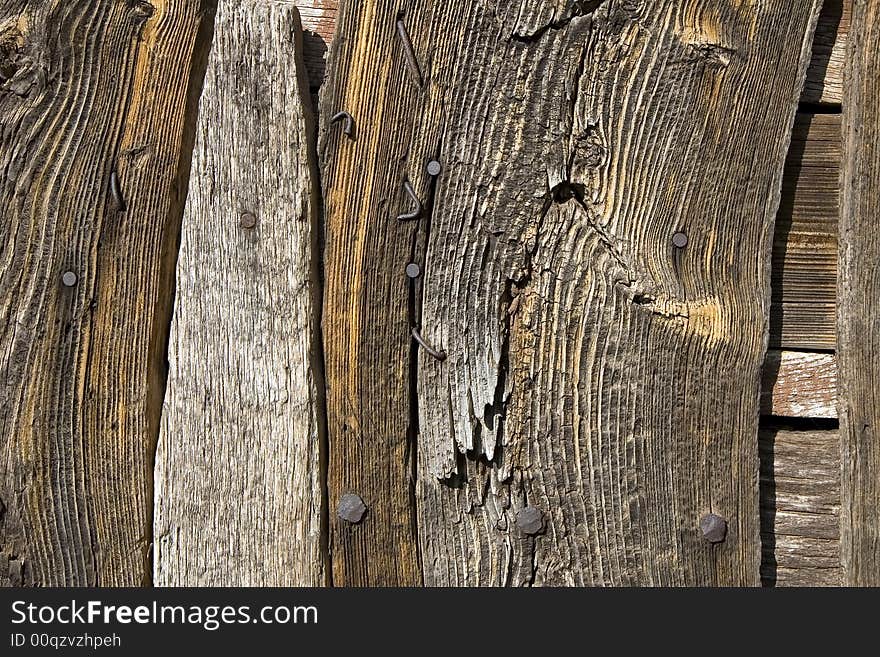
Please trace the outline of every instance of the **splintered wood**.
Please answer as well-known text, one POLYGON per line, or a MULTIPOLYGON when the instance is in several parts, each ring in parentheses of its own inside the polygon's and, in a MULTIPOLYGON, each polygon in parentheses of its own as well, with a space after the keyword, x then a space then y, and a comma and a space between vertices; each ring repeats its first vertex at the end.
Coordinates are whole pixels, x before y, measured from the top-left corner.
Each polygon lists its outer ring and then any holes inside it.
MULTIPOLYGON (((406 6, 403 17, 420 75, 415 75, 397 33, 397 10, 372 0, 343 5, 323 103, 323 158, 327 233, 325 328, 328 386, 331 506, 348 489, 367 492, 378 521, 395 523, 398 544, 417 530, 423 581, 433 585, 757 584, 760 559, 757 440, 759 385, 770 299, 768 272, 783 166, 821 2, 810 0, 780 4, 653 1, 637 3, 510 2, 490 9, 475 1, 406 6), (712 545, 701 536, 700 519, 711 512, 727 519, 726 541, 712 545), (329 128, 326 118, 343 109, 358 119, 356 142, 329 128), (401 223, 394 217, 413 208, 401 186, 408 178, 426 209, 422 221, 401 223), (449 359, 438 360, 408 339, 411 325, 449 359), (418 503, 416 529, 396 494, 407 487, 418 503), (402 272, 410 260, 422 266, 422 276, 411 288, 402 272), (434 181, 423 165, 433 156, 443 161, 443 173, 434 181), (535 509, 542 514, 539 532, 524 529, 534 525, 535 509), (412 366, 401 364, 412 347, 412 366)), ((335 565, 359 583, 401 583, 387 563, 383 530, 367 518, 359 527, 337 526, 331 536, 335 565)))
POLYGON ((318 277, 314 258, 317 208, 315 164, 309 143, 308 86, 302 59, 300 21, 295 7, 259 1, 220 1, 200 109, 190 188, 183 223, 174 318, 168 356, 170 371, 156 465, 155 580, 158 585, 247 586, 323 585, 327 580, 321 538, 322 489, 318 416, 320 363, 316 345, 318 277))
POLYGON ((0 248, 0 512, 0 585, 71 586, 134 586, 148 584, 153 460, 164 381, 163 363, 182 201, 181 185, 189 166, 189 101, 197 96, 200 71, 193 68, 193 56, 207 47, 204 28, 211 25, 198 0, 167 0, 159 3, 12 1, 0 3, 0 248))

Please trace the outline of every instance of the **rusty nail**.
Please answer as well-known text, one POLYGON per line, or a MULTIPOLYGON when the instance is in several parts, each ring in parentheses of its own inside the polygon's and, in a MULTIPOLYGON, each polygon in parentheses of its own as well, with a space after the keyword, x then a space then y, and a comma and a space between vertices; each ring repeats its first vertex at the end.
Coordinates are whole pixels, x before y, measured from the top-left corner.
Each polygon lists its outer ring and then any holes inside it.
POLYGON ((401 15, 399 15, 396 24, 397 31, 404 48, 404 53, 407 65, 418 86, 423 86, 423 79, 414 49, 405 24, 401 15))
POLYGON ((416 263, 409 263, 406 267, 406 274, 409 278, 414 279, 419 277, 421 273, 420 266, 416 263))
POLYGON ((240 226, 245 229, 253 229, 256 225, 257 222, 256 217, 253 213, 249 212, 243 212, 240 216, 240 226))
POLYGON ((344 134, 350 138, 354 138, 354 117, 349 113, 344 111, 336 114, 330 119, 330 123, 333 124, 345 118, 345 123, 343 129, 344 134))
POLYGON ((76 274, 72 271, 68 271, 63 273, 62 279, 62 283, 67 287, 72 287, 76 285, 78 278, 76 274))
POLYGON ((686 234, 682 232, 675 232, 672 237, 672 241, 674 246, 680 249, 685 247, 688 243, 688 238, 686 234))
POLYGON ((439 175, 442 171, 442 164, 437 160, 430 160, 427 164, 426 169, 429 176, 435 177, 439 175))
POLYGON ((533 536, 542 533, 545 526, 544 519, 544 515, 541 510, 534 507, 528 506, 518 512, 515 520, 517 528, 527 535, 533 536))
POLYGON ((408 179, 404 179, 403 186, 405 192, 415 206, 415 209, 411 212, 398 215, 397 218, 400 221, 407 221, 419 219, 422 215, 423 209, 422 203, 417 196, 413 187, 408 179))
POLYGON ((413 326, 412 331, 412 336, 421 347, 430 355, 441 362, 446 360, 447 356, 446 352, 443 350, 436 350, 429 345, 424 339, 417 328, 413 326))
POLYGON ((115 170, 111 172, 110 183, 111 193, 117 208, 120 212, 125 212, 127 208, 124 200, 118 175, 115 170))
POLYGON ((337 513, 340 518, 355 525, 362 521, 367 511, 367 507, 362 499, 359 495, 352 493, 347 493, 341 496, 338 506, 337 513))
POLYGON ((723 542, 726 538, 728 526, 726 520, 722 517, 718 515, 710 513, 702 517, 700 521, 700 528, 704 539, 710 543, 714 544, 723 542))

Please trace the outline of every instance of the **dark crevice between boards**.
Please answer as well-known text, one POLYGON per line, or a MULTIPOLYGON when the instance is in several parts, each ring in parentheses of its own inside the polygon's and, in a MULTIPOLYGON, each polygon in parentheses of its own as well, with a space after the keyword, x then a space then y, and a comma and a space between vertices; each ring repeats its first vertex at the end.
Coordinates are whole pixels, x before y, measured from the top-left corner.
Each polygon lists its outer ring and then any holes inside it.
POLYGON ((324 263, 324 239, 325 221, 320 162, 318 147, 318 122, 320 115, 318 104, 318 90, 312 88, 305 62, 306 33, 300 28, 299 38, 295 40, 300 100, 304 115, 306 136, 308 143, 308 161, 312 182, 310 204, 311 208, 309 246, 309 273, 312 314, 309 362, 315 388, 315 410, 318 436, 319 484, 321 492, 320 515, 320 548, 323 564, 325 586, 333 587, 334 583, 330 550, 329 425, 327 404, 326 365, 323 331, 324 263))
POLYGON ((154 484, 157 448, 169 367, 168 350, 176 292, 176 270, 181 238, 182 221, 188 190, 195 139, 199 105, 213 39, 217 0, 203 0, 199 12, 199 25, 194 44, 188 84, 178 170, 165 223, 156 307, 154 311, 149 353, 152 359, 149 398, 147 404, 151 457, 151 467, 148 480, 149 498, 149 519, 144 551, 145 571, 143 586, 150 587, 153 582, 153 531, 155 515, 154 484))
MULTIPOLYGON (((411 326, 421 330, 423 305, 424 281, 427 272, 426 258, 430 241, 431 224, 439 176, 429 176, 428 194, 423 205, 423 215, 412 235, 409 263, 405 263, 401 272, 408 286, 408 310, 411 326), (418 276, 411 278, 402 270, 410 263, 415 263, 419 268, 420 272, 418 276)), ((416 548, 416 556, 419 573, 423 578, 421 543, 419 537, 419 524, 416 486, 418 479, 418 438, 420 429, 419 418, 418 379, 419 345, 415 339, 411 337, 409 345, 408 378, 409 394, 409 421, 405 454, 405 464, 409 469, 409 479, 407 486, 411 508, 411 529, 416 548)), ((442 163, 443 145, 442 138, 438 143, 432 158, 442 163)), ((442 345, 434 348, 443 349, 442 345)))

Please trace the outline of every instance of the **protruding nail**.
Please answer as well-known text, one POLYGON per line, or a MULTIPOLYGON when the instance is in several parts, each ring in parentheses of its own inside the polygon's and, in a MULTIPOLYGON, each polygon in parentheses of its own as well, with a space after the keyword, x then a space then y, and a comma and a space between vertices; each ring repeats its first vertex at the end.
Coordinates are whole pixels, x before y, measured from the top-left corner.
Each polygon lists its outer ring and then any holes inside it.
POLYGON ((68 271, 63 273, 62 278, 62 282, 64 286, 68 287, 72 287, 76 285, 78 278, 76 274, 72 271, 68 271))
POLYGON ((412 202, 415 208, 412 212, 398 215, 397 219, 400 221, 404 221, 417 220, 422 216, 423 208, 422 204, 415 191, 408 179, 404 179, 403 186, 405 192, 412 202))
POLYGON ((682 232, 675 232, 672 237, 672 242, 675 247, 680 249, 686 247, 688 243, 688 238, 686 234, 682 232))
POLYGON ((439 176, 442 171, 442 164, 437 160, 430 160, 427 164, 426 168, 428 175, 434 177, 439 176))
POLYGON ((367 507, 362 498, 358 495, 354 493, 345 493, 340 499, 337 511, 339 518, 353 524, 356 524, 362 521, 367 511, 367 507))
POLYGON ((436 350, 427 343, 421 335, 417 327, 413 327, 412 332, 413 337, 422 348, 430 355, 441 362, 446 360, 447 356, 446 352, 443 350, 436 350))
POLYGON ((399 15, 396 24, 397 32, 403 46, 405 59, 408 67, 412 76, 420 88, 423 84, 423 79, 412 42, 405 24, 401 15, 399 15))
POLYGON ((545 527, 544 514, 540 509, 530 506, 524 508, 517 513, 515 521, 518 529, 527 535, 533 536, 542 533, 545 527))
POLYGON ((249 212, 243 212, 240 216, 240 227, 244 229, 253 229, 256 225, 257 221, 256 217, 253 213, 249 212))
POLYGON ((345 120, 343 131, 346 136, 350 138, 354 138, 354 117, 349 113, 344 111, 336 114, 330 119, 330 123, 333 124, 341 120, 345 120))
POLYGON ((419 277, 421 273, 420 266, 416 263, 409 263, 406 267, 406 274, 409 278, 414 279, 419 277))
POLYGON ((714 514, 707 514, 700 519, 700 528, 704 539, 710 543, 714 544, 723 542, 726 538, 728 526, 726 520, 721 516, 714 514))

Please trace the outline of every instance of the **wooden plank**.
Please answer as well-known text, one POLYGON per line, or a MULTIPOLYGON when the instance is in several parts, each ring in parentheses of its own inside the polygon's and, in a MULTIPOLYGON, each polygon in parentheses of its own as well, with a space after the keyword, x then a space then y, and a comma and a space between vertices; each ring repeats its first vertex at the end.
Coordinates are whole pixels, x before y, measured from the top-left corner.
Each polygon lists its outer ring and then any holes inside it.
POLYGON ((0 11, 0 209, 2 215, 0 271, 0 490, 0 585, 79 586, 141 585, 149 580, 148 556, 152 499, 152 464, 164 381, 163 361, 170 311, 174 255, 182 209, 179 181, 186 180, 189 162, 188 104, 198 94, 199 68, 193 69, 193 56, 205 50, 210 21, 197 0, 171 0, 162 4, 28 1, 4 2, 0 11), (118 179, 118 199, 112 192, 112 175, 118 179))
POLYGON ((816 31, 813 47, 813 58, 809 67, 802 100, 808 103, 818 103, 838 105, 842 102, 845 55, 851 20, 851 0, 825 0, 816 31))
POLYGON ((838 312, 838 345, 840 376, 840 424, 843 473, 841 533, 844 582, 849 585, 880 585, 880 450, 875 427, 880 426, 880 406, 877 401, 880 384, 880 328, 877 323, 880 282, 876 273, 880 252, 877 218, 880 213, 880 151, 877 147, 880 136, 880 80, 876 63, 880 57, 880 0, 854 0, 853 23, 847 56, 847 80, 843 119, 843 158, 841 184, 839 307, 838 312))
POLYGON ((163 586, 313 586, 326 583, 322 538, 321 446, 318 428, 320 364, 315 325, 320 297, 316 277, 317 180, 310 142, 312 131, 308 85, 302 58, 300 21, 296 7, 259 0, 220 0, 200 108, 191 182, 183 223, 174 318, 169 349, 169 376, 156 464, 155 582, 163 586))
POLYGON ((773 428, 760 431, 761 466, 761 507, 763 548, 762 579, 765 585, 786 586, 839 586, 842 582, 839 535, 840 527, 840 470, 839 437, 837 430, 797 430, 773 428))
MULTIPOLYGON (((338 127, 324 136, 328 237, 326 315, 331 499, 346 486, 376 488, 407 481, 404 436, 409 385, 418 388, 418 530, 426 584, 757 584, 760 562, 757 429, 772 230, 789 137, 807 65, 819 1, 779 5, 654 1, 632 8, 625 4, 577 5, 513 2, 499 9, 474 2, 406 6, 405 18, 420 71, 413 73, 394 34, 397 10, 372 0, 343 6, 323 113, 348 110, 358 119, 357 141, 345 140, 338 127), (449 354, 443 363, 418 350, 415 370, 404 368, 410 322, 421 326, 425 340, 449 354), (713 546, 701 538, 700 519, 712 511, 730 521, 726 542, 713 546), (400 188, 406 175, 429 210, 422 222, 396 222, 394 216, 413 207, 400 188), (421 263, 424 282, 410 298, 402 270, 409 259, 421 263), (424 174, 424 161, 440 156, 445 170, 435 183, 424 174), (687 247, 672 247, 674 232, 687 231, 687 247), (529 507, 543 511, 543 523, 528 521, 529 507), (349 463, 362 463, 360 480, 349 463)), ((389 546, 334 546, 334 560, 378 565, 389 546)), ((391 501, 372 497, 383 514, 390 520, 391 501)))
POLYGON ((796 118, 791 148, 788 153, 782 189, 782 198, 777 218, 773 252, 773 304, 771 310, 770 344, 773 348, 834 350, 836 344, 835 312, 836 308, 838 184, 840 165, 840 115, 802 113, 796 118))
POLYGON ((833 354, 770 350, 764 362, 761 403, 762 414, 786 417, 820 418, 837 419, 837 370, 836 359, 833 354))

